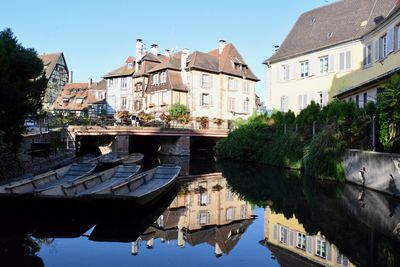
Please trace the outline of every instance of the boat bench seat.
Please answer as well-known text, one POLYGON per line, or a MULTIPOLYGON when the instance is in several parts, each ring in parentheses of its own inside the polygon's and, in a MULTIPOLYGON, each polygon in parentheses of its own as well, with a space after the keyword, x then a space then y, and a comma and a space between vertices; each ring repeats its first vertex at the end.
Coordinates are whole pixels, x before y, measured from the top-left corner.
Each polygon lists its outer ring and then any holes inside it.
POLYGON ((134 190, 148 181, 148 179, 151 179, 151 176, 146 173, 142 173, 142 174, 137 175, 134 179, 123 182, 112 187, 111 188, 111 192, 114 194, 121 194, 125 193, 130 192, 133 190, 134 190))
POLYGON ((13 193, 24 193, 35 190, 36 189, 44 185, 57 180, 58 179, 57 174, 55 171, 51 171, 37 176, 13 183, 5 187, 5 189, 6 189, 13 193))

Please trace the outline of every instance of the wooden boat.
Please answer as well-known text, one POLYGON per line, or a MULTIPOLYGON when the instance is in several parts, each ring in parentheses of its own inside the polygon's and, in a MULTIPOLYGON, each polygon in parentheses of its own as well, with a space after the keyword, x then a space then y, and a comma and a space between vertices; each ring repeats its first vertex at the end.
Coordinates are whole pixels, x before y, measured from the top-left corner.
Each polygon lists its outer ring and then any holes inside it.
POLYGON ((96 198, 109 199, 129 199, 140 205, 144 205, 150 202, 169 188, 176 180, 181 168, 179 166, 163 165, 131 177, 122 182, 117 183, 110 186, 106 185, 95 188, 88 189, 80 194, 81 196, 85 195, 89 195, 96 198))
POLYGON ((100 157, 99 162, 102 164, 108 165, 127 164, 136 164, 140 163, 143 158, 143 154, 138 153, 134 153, 129 155, 120 155, 116 153, 109 153, 100 157))
POLYGON ((44 196, 65 197, 72 197, 76 196, 80 193, 93 188, 93 189, 102 187, 107 186, 111 186, 133 176, 138 173, 141 167, 140 165, 120 165, 113 168, 106 170, 105 171, 87 176, 81 177, 72 181, 44 190, 40 191, 40 195, 44 196))
POLYGON ((51 188, 67 182, 73 181, 75 180, 93 173, 97 165, 94 161, 90 163, 77 163, 68 165, 64 167, 28 178, 18 181, 7 184, 0 187, 0 193, 11 194, 30 194, 51 188))

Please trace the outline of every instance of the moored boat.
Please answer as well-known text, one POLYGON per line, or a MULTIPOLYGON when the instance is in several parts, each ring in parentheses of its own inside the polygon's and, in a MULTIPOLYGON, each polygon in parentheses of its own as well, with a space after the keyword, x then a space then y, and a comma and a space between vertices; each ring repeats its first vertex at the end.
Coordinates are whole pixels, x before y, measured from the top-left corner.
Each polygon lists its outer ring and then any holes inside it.
POLYGON ((132 153, 123 159, 122 162, 124 164, 140 164, 143 159, 144 155, 140 153, 132 153))
POLYGON ((159 196, 171 186, 173 185, 181 169, 180 166, 162 165, 153 169, 133 176, 127 179, 126 180, 110 186, 104 186, 89 189, 79 194, 82 196, 89 196, 94 198, 109 199, 128 199, 140 205, 144 205, 150 202, 159 196))
POLYGON ((0 187, 0 193, 9 194, 31 194, 39 192, 59 185, 64 183, 71 182, 82 177, 89 175, 94 172, 97 165, 97 162, 92 162, 88 163, 77 163, 71 164, 55 170, 47 172, 17 181, 6 184, 0 187))
POLYGON ((87 190, 90 190, 107 186, 111 186, 127 179, 138 173, 141 167, 140 165, 120 165, 113 168, 106 170, 102 172, 82 177, 73 181, 58 185, 58 186, 50 188, 40 191, 39 195, 43 196, 66 197, 73 197, 87 190))

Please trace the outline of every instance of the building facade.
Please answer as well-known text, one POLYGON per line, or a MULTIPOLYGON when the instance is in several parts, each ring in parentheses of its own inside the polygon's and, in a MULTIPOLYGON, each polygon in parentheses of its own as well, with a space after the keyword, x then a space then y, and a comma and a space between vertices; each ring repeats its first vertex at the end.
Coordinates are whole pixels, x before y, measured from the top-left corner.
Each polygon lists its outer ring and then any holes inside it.
POLYGON ((46 108, 49 108, 54 102, 60 93, 63 87, 68 83, 70 78, 70 74, 67 66, 65 58, 63 52, 59 53, 45 54, 39 56, 43 63, 46 77, 48 80, 48 84, 44 99, 44 104, 46 108))
MULTIPOLYGON (((107 86, 107 101, 109 105, 108 114, 113 114, 123 108, 117 104, 125 97, 130 104, 126 108, 130 113, 137 114, 143 112, 154 114, 156 118, 167 111, 169 106, 177 103, 185 105, 189 108, 192 117, 199 117, 220 118, 226 120, 249 117, 256 109, 255 90, 258 79, 250 69, 233 44, 228 44, 221 39, 218 48, 207 53, 196 51, 191 53, 186 49, 173 53, 167 50, 163 55, 158 53, 158 46, 154 44, 149 52, 144 52, 142 40, 138 39, 136 43, 136 54, 133 73, 123 72, 127 77, 132 77, 132 91, 127 90, 125 95, 119 86, 113 82, 107 86)), ((122 75, 118 76, 113 72, 105 76, 105 80, 118 79, 122 75)))
POLYGON ((364 37, 379 26, 393 11, 396 6, 395 0, 381 0, 378 5, 376 0, 344 0, 312 10, 301 15, 293 28, 275 54, 264 62, 267 66, 267 95, 268 109, 274 109, 284 111, 291 110, 299 114, 312 100, 324 107, 334 95, 333 87, 346 87, 349 82, 348 76, 363 67, 364 37))
POLYGON ((345 76, 340 78, 336 78, 332 86, 333 96, 341 99, 354 101, 358 107, 362 107, 368 102, 376 102, 378 93, 382 89, 382 84, 390 78, 394 73, 400 73, 400 3, 390 14, 387 18, 382 21, 378 27, 363 37, 361 41, 363 48, 363 58, 362 63, 358 69, 345 76))

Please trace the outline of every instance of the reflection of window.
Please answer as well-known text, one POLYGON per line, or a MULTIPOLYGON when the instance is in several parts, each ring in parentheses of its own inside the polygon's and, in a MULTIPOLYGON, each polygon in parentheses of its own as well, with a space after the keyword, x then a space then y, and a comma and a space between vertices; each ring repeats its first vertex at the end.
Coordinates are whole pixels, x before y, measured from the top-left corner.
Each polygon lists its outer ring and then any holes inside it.
POLYGON ((286 227, 280 226, 280 242, 287 244, 288 242, 288 229, 286 227))
POLYGON ((198 202, 199 206, 206 206, 208 203, 208 194, 205 190, 205 192, 201 192, 199 195, 199 200, 198 202))
POLYGON ((233 198, 234 194, 231 190, 227 189, 226 194, 226 200, 230 200, 229 201, 233 200, 233 198))
POLYGON ((247 216, 247 205, 242 205, 241 208, 241 218, 246 218, 247 216))
POLYGON ((337 252, 337 257, 336 261, 338 265, 347 266, 349 265, 349 261, 348 258, 339 252, 337 252))
POLYGON ((121 100, 121 105, 122 107, 126 107, 127 102, 127 98, 126 97, 122 97, 121 100))
POLYGON ((198 213, 198 224, 201 225, 207 224, 209 221, 210 215, 209 217, 209 212, 205 211, 202 211, 198 213))
POLYGON ((235 208, 233 207, 229 207, 231 208, 227 208, 226 211, 226 221, 230 221, 234 219, 235 217, 235 208))
POLYGON ((297 240, 297 242, 296 247, 304 250, 306 249, 306 235, 303 233, 298 233, 297 240))
POLYGON ((317 239, 316 248, 316 255, 322 257, 322 258, 326 258, 326 248, 327 246, 326 241, 319 239, 317 239))

